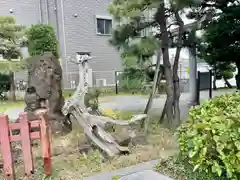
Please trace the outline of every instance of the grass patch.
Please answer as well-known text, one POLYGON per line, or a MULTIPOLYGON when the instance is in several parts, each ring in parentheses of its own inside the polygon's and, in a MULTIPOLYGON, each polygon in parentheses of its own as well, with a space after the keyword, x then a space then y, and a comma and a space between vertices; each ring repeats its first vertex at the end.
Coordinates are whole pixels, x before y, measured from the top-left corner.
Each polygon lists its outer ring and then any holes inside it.
POLYGON ((54 170, 54 178, 71 179, 75 179, 79 178, 80 179, 87 176, 93 175, 99 172, 104 172, 118 169, 155 159, 165 159, 169 156, 174 154, 177 152, 177 148, 175 144, 175 140, 172 135, 168 130, 157 127, 154 122, 149 129, 151 130, 147 139, 148 143, 147 145, 139 145, 134 147, 130 147, 131 153, 130 155, 120 156, 114 158, 103 162, 101 155, 98 151, 94 151, 90 152, 86 157, 78 153, 74 153, 66 155, 57 156, 53 158, 54 170))
POLYGON ((120 178, 120 176, 116 175, 117 176, 113 176, 112 179, 113 180, 119 180, 120 178))
POLYGON ((14 102, 10 101, 0 101, 0 113, 3 112, 4 112, 9 109, 20 108, 24 108, 24 101, 18 101, 14 102))
POLYGON ((138 114, 143 112, 140 111, 136 111, 138 110, 133 111, 127 110, 122 111, 118 110, 119 111, 114 111, 111 109, 107 109, 103 110, 104 115, 113 119, 128 120, 130 120, 131 119, 133 115, 138 114))
POLYGON ((129 92, 119 92, 117 95, 115 92, 109 93, 103 93, 105 92, 101 93, 100 97, 103 96, 103 97, 106 96, 124 96, 128 95, 135 96, 136 95, 137 96, 141 95, 142 96, 148 96, 148 94, 147 93, 133 92, 135 93, 129 92))
POLYGON ((215 90, 219 91, 230 90, 232 90, 236 89, 236 86, 232 86, 232 88, 224 87, 220 87, 215 90))
MULTIPOLYGON (((93 150, 86 155, 79 153, 79 148, 84 141, 84 135, 81 130, 75 129, 69 134, 65 136, 56 138, 52 140, 52 146, 54 155, 52 159, 53 161, 53 175, 49 179, 62 179, 66 180, 81 179, 84 177, 96 174, 96 173, 109 171, 114 170, 132 165, 139 163, 144 162, 155 159, 166 159, 170 156, 175 154, 178 150, 176 145, 176 141, 172 134, 169 130, 161 128, 157 123, 156 117, 151 117, 150 120, 151 122, 148 127, 149 129, 149 134, 147 138, 147 144, 145 145, 129 146, 131 153, 127 155, 118 156, 107 160, 103 160, 103 158, 99 152, 93 150)), ((36 160, 37 167, 36 178, 34 179, 43 179, 44 176, 41 169, 42 165, 41 155, 39 146, 34 149, 34 156, 36 160)), ((130 114, 130 112, 121 112, 119 116, 123 119, 125 114, 130 114)), ((19 166, 18 167, 18 173, 21 173, 19 166)), ((133 115, 137 112, 132 112, 133 115)), ((118 179, 116 176, 114 179, 118 179)))
MULTIPOLYGON (((23 100, 19 100, 14 102, 12 101, 0 101, 0 113, 2 113, 6 111, 6 110, 18 108, 24 108, 25 106, 25 102, 23 100)), ((101 97, 99 98, 99 102, 102 103, 110 102, 110 101, 114 99, 110 96, 111 97, 101 97)), ((65 95, 65 100, 66 100, 70 97, 66 97, 65 95)))

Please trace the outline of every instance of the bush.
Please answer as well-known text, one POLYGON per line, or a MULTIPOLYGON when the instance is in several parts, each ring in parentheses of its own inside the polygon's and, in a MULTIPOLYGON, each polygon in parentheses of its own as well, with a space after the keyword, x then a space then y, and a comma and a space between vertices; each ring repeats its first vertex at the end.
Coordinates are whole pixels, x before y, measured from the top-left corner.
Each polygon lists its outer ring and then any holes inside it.
POLYGON ((86 107, 90 107, 92 110, 93 111, 97 111, 99 107, 99 97, 101 93, 102 92, 98 89, 92 89, 85 95, 84 102, 84 103, 86 107))
POLYGON ((5 97, 1 94, 4 92, 8 92, 10 89, 11 80, 10 82, 10 76, 6 74, 0 73, 0 100, 3 100, 5 97))
POLYGON ((132 90, 141 89, 142 87, 143 81, 144 83, 144 77, 145 79, 143 72, 132 68, 128 68, 130 69, 125 69, 123 73, 120 75, 119 84, 120 88, 121 88, 125 90, 132 90))
POLYGON ((161 160, 159 164, 156 167, 156 171, 158 171, 160 173, 170 177, 175 180, 226 180, 226 178, 224 177, 218 177, 217 175, 213 175, 209 176, 210 175, 206 172, 202 170, 195 170, 197 171, 193 172, 193 167, 192 165, 188 163, 188 159, 185 159, 179 156, 170 157, 169 158, 165 160, 161 160))
POLYGON ((54 29, 51 25, 41 24, 35 24, 37 25, 32 25, 30 29, 28 29, 27 34, 28 42, 28 46, 29 54, 32 56, 36 55, 40 55, 44 53, 45 52, 51 52, 58 58, 59 58, 59 54, 58 43, 54 29))
POLYGON ((227 94, 216 97, 202 104, 202 105, 191 108, 189 114, 189 120, 178 129, 179 143, 181 156, 189 160, 190 164, 194 166, 193 171, 199 170, 201 171, 205 171, 209 174, 216 174, 220 177, 224 177, 231 179, 237 179, 237 175, 239 178, 240 168, 240 104, 239 106, 240 98, 240 94, 236 93, 234 94, 227 94))

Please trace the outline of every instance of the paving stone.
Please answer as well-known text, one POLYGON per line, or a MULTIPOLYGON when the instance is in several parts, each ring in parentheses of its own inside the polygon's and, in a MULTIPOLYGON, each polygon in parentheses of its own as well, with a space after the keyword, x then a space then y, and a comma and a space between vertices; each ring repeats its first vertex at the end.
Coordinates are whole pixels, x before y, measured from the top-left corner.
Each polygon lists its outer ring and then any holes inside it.
POLYGON ((126 175, 120 178, 119 180, 172 180, 171 178, 164 176, 154 171, 150 170, 145 170, 143 171, 142 171, 131 174, 126 175))
MULTIPOLYGON (((123 177, 127 175, 133 174, 139 172, 141 172, 147 170, 151 170, 158 164, 159 160, 153 160, 146 162, 135 165, 130 166, 125 168, 120 169, 108 172, 100 173, 93 176, 87 177, 83 179, 85 180, 112 180, 112 177, 116 176, 123 177)), ((149 180, 151 180, 150 178, 149 180)))

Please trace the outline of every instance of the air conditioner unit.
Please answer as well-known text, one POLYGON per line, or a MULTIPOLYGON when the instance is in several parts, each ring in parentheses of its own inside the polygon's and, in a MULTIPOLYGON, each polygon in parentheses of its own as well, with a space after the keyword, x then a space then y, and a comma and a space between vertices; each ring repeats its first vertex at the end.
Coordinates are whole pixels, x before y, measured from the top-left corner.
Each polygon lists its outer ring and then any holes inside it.
POLYGON ((97 87, 101 87, 106 86, 106 79, 96 79, 96 85, 97 87))

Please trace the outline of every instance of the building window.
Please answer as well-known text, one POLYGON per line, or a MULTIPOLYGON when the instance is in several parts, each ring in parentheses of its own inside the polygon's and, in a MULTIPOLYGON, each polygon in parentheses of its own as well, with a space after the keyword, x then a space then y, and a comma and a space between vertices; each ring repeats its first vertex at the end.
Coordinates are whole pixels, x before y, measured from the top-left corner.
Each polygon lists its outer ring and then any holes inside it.
POLYGON ((112 21, 111 19, 107 19, 97 18, 97 34, 106 35, 110 35, 112 30, 112 21))

